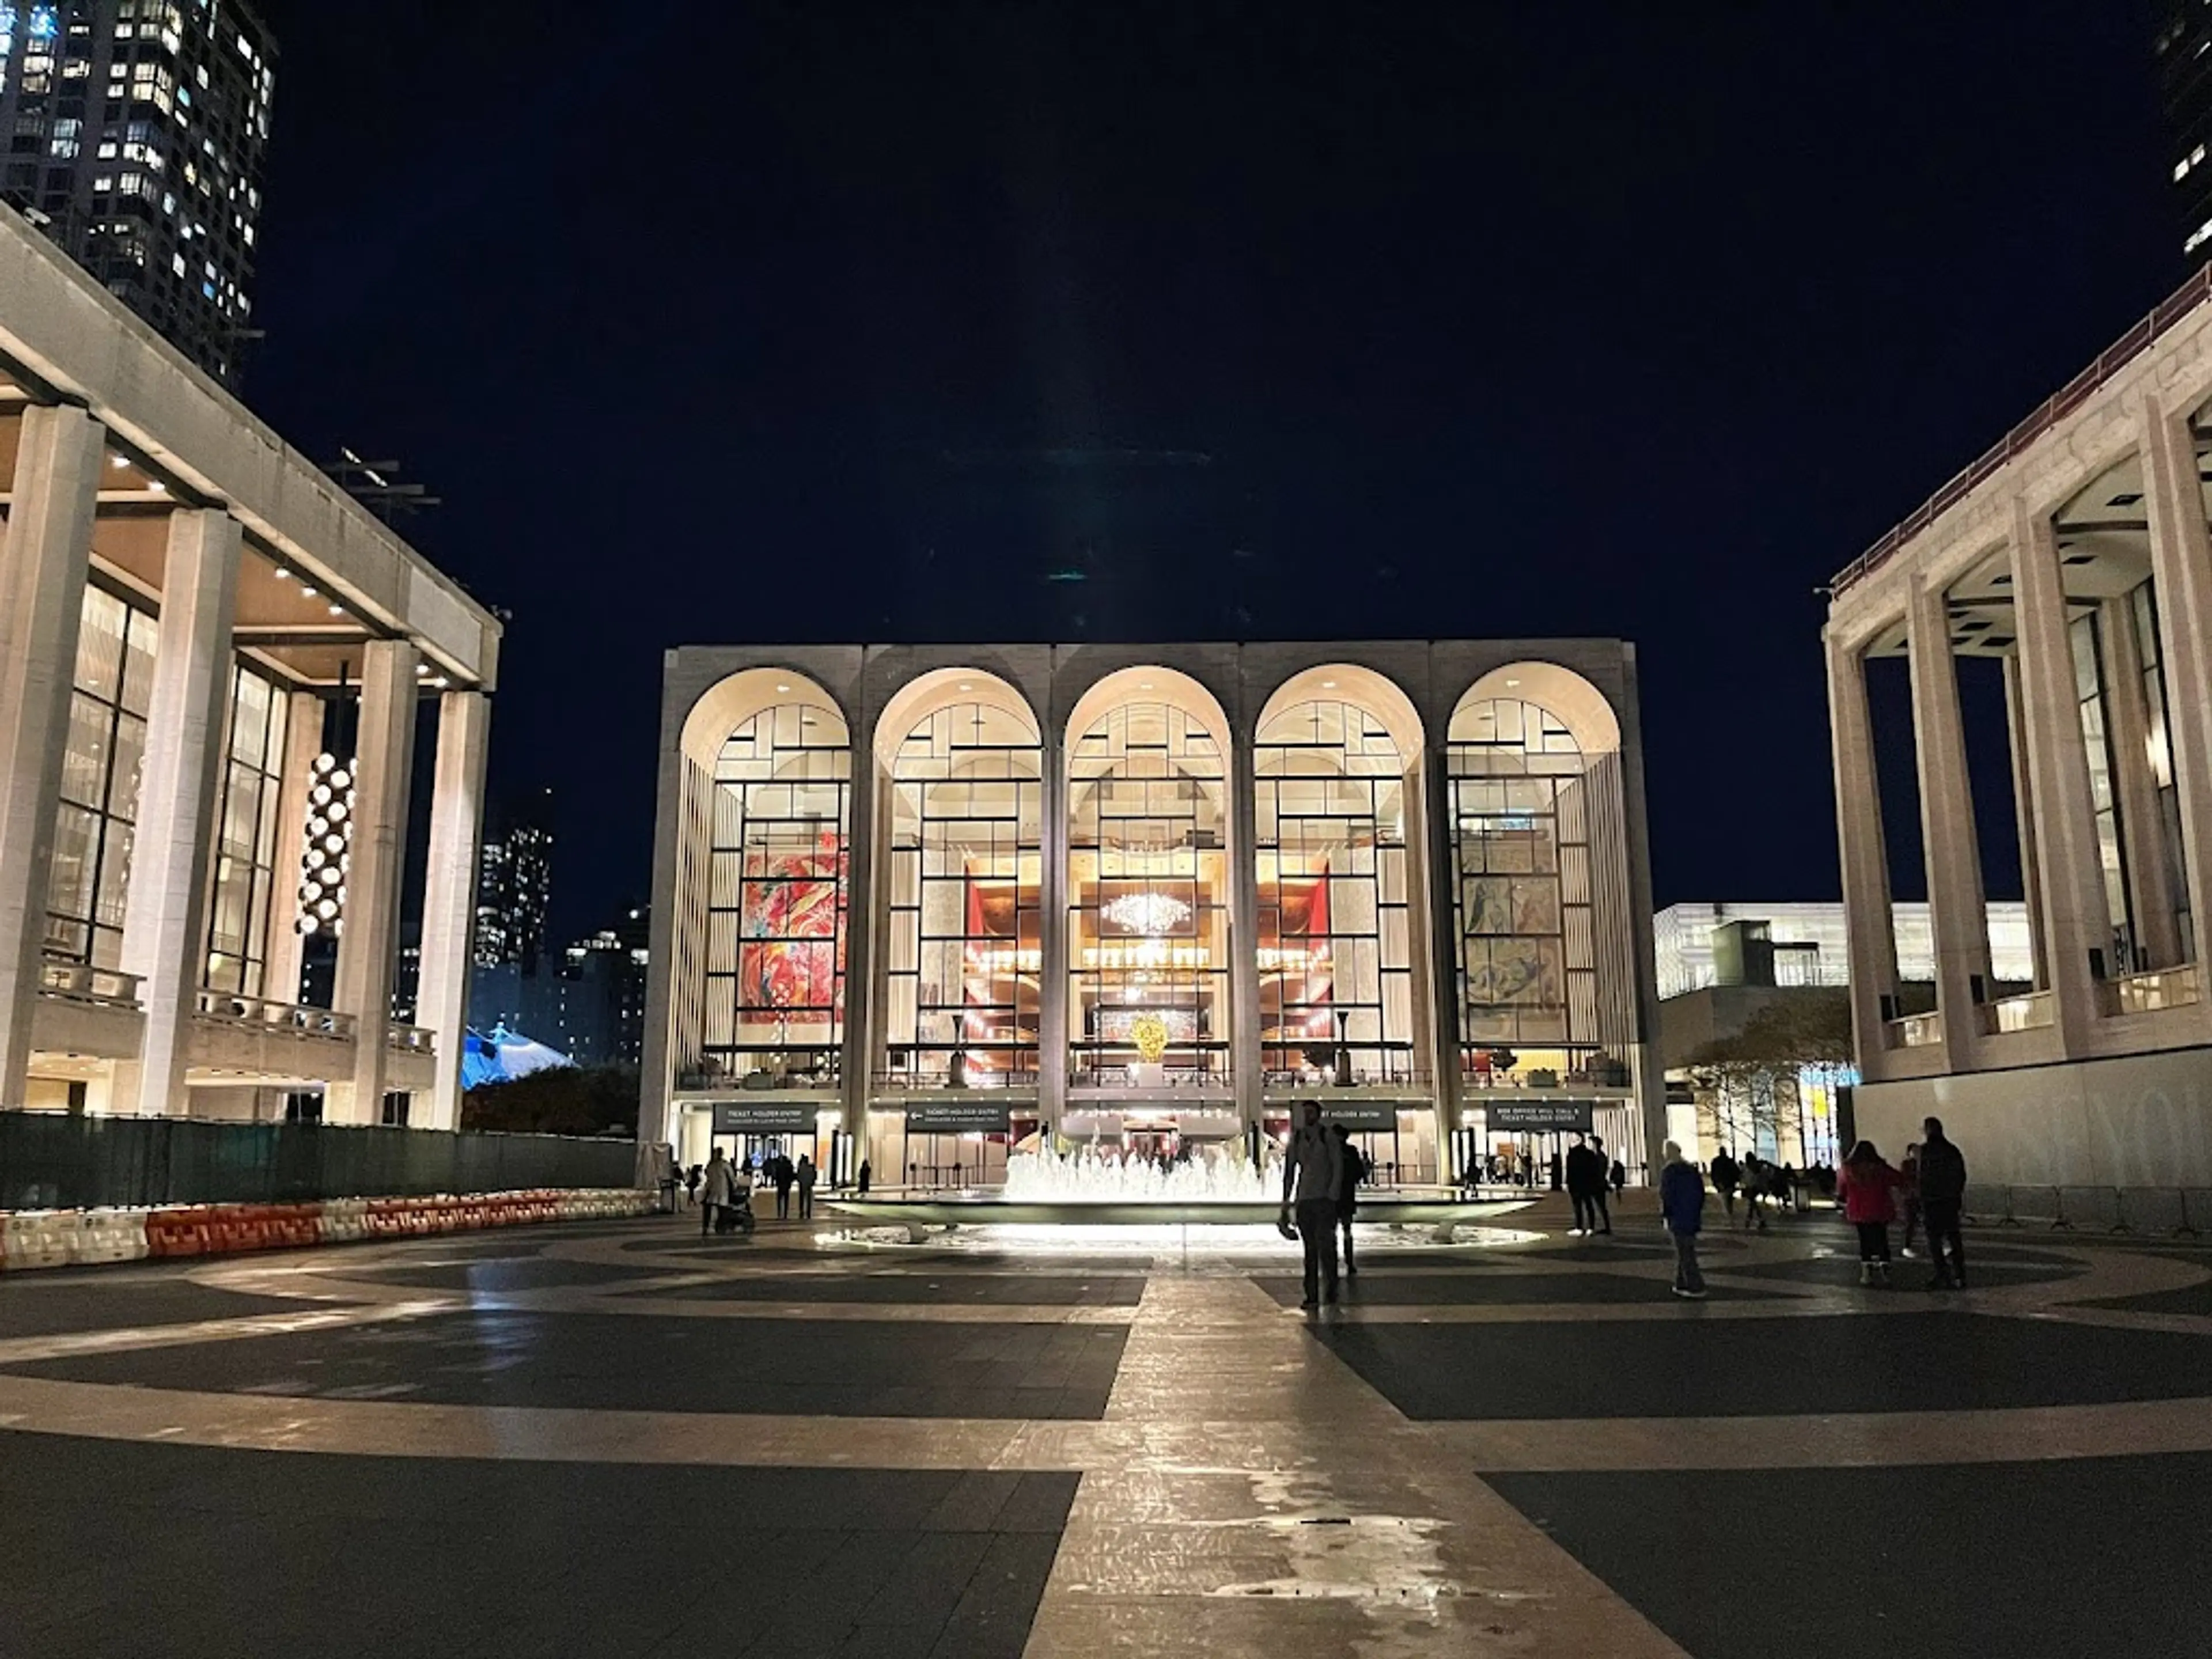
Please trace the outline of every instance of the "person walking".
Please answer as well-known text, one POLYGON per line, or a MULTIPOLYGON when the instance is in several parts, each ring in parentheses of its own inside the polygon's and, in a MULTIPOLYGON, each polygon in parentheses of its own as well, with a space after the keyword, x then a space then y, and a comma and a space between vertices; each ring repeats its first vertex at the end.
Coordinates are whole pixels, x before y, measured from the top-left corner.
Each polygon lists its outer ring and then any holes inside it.
POLYGON ((796 1170, 794 1178, 799 1195, 800 1219, 811 1218, 813 1192, 817 1180, 818 1173, 809 1155, 802 1154, 796 1170))
POLYGON ((857 1195, 864 1199, 868 1195, 872 1182, 872 1161, 864 1158, 860 1167, 857 1176, 857 1195))
POLYGON ((698 1203, 700 1188, 703 1173, 702 1166, 695 1164, 690 1167, 686 1179, 686 1206, 695 1206, 698 1203))
POLYGON ((1749 1231, 1755 1227, 1761 1234, 1767 1231, 1767 1223, 1760 1200, 1765 1188, 1770 1167, 1754 1154, 1747 1154, 1742 1162, 1741 1192, 1745 1203, 1744 1231, 1749 1231))
POLYGON ((1907 1146, 1899 1166, 1901 1205, 1905 1230, 1899 1253, 1908 1261, 1915 1257, 1914 1241, 1922 1220, 1922 1203, 1919 1189, 1919 1174, 1920 1143, 1911 1143, 1907 1146))
POLYGON ((1340 1123, 1333 1126, 1341 1164, 1337 1195, 1337 1223, 1341 1233, 1341 1256, 1346 1278, 1357 1276, 1353 1243, 1353 1227, 1358 1186, 1371 1176, 1372 1164, 1360 1149, 1350 1142, 1347 1128, 1340 1123))
POLYGON ((1333 1304, 1338 1299, 1337 1197, 1341 1184, 1341 1158, 1339 1141, 1321 1121, 1321 1103, 1311 1100, 1304 1103, 1302 1121, 1285 1148, 1281 1224, 1288 1225, 1295 1211, 1296 1229, 1304 1246, 1304 1309, 1317 1307, 1325 1284, 1326 1299, 1333 1304))
POLYGON ((1926 1288, 1966 1288, 1960 1222, 1968 1175, 1962 1152, 1947 1137, 1941 1120, 1932 1116, 1924 1120, 1919 1167, 1919 1197, 1936 1273, 1926 1288))
POLYGON ((1859 1238, 1861 1285, 1887 1285, 1891 1260, 1887 1227, 1897 1213, 1893 1197, 1902 1180, 1900 1174, 1883 1159, 1870 1140, 1858 1140, 1845 1160, 1839 1183, 1847 1219, 1856 1228, 1859 1238))
POLYGON ((1705 1199, 1705 1182, 1695 1165, 1683 1158, 1679 1144, 1670 1140, 1664 1144, 1660 1186, 1660 1200, 1663 1221, 1675 1248, 1677 1267, 1672 1291, 1677 1297, 1702 1300, 1707 1293, 1697 1252, 1705 1199))
POLYGON ((1711 1173, 1713 1188, 1722 1197, 1727 1220, 1732 1228, 1735 1222, 1736 1195, 1742 1176, 1741 1169, 1728 1150, 1724 1147, 1711 1162, 1711 1173))
POLYGON ((1589 1195, 1593 1218, 1601 1224, 1598 1230, 1607 1236, 1612 1235, 1608 1199, 1610 1161, 1606 1153, 1601 1138, 1593 1133, 1590 1137, 1590 1151, 1589 1168, 1590 1177, 1589 1195))
POLYGON ((1571 1237, 1586 1237, 1595 1231, 1595 1206, 1593 1198, 1594 1189, 1601 1184, 1602 1165, 1597 1162, 1578 1131, 1565 1157, 1565 1184, 1572 1205, 1572 1223, 1568 1234, 1571 1237))
POLYGON ((1627 1175, 1624 1164, 1618 1157, 1612 1161, 1609 1174, 1609 1182, 1614 1201, 1619 1201, 1624 1191, 1627 1175))
POLYGON ((718 1145, 713 1150, 704 1171, 702 1185, 702 1237, 707 1237, 720 1210, 732 1201, 732 1168, 718 1145))
POLYGON ((779 1151, 773 1156, 769 1172, 775 1186, 776 1195, 776 1215, 779 1219, 788 1219, 791 1193, 795 1179, 795 1171, 789 1159, 779 1151))

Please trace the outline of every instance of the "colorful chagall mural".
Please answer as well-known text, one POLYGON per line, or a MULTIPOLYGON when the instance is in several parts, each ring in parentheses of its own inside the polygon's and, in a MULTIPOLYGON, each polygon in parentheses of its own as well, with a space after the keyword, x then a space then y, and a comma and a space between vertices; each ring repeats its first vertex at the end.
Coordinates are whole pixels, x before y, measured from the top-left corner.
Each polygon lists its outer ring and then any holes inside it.
POLYGON ((844 935, 840 921, 847 868, 842 839, 834 830, 824 830, 811 848, 747 849, 740 913, 739 1006, 741 1010, 836 1010, 842 1006, 844 935))

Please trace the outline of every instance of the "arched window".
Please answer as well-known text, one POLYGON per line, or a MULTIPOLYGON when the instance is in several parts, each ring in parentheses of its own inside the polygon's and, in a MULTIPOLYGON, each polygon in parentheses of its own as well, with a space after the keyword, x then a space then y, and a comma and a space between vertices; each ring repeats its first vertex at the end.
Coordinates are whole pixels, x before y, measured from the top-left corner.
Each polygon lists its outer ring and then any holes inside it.
POLYGON ((1221 739, 1184 708, 1166 702, 1132 700, 1105 708, 1070 744, 1069 945, 1070 964, 1068 1022, 1071 1082, 1109 1085, 1158 1078, 1174 1084, 1226 1079, 1230 1049, 1230 887, 1225 840, 1225 774, 1221 739))
POLYGON ((887 883, 887 1057, 891 1081, 913 1085, 1035 1082, 1039 1030, 1042 784, 1039 735, 1025 712, 964 700, 934 710, 911 729, 893 757, 887 883))
POLYGON ((1412 989, 1412 935, 1407 870, 1406 757, 1378 716, 1341 700, 1316 700, 1292 705, 1262 722, 1255 751, 1261 1061, 1271 1079, 1333 1080, 1347 1071, 1358 1082, 1407 1081, 1417 1070, 1412 989))
POLYGON ((735 1079, 758 1071, 827 1081, 836 1077, 843 1023, 848 897, 847 849, 850 756, 845 721, 828 705, 792 701, 762 708, 736 726, 720 747, 713 773, 707 966, 701 1052, 707 1071, 735 1079))
POLYGON ((1472 1073, 1550 1069, 1563 1077, 1586 1066, 1599 1037, 1585 757, 1566 723, 1542 706, 1514 699, 1468 700, 1451 723, 1448 752, 1462 1063, 1472 1073))

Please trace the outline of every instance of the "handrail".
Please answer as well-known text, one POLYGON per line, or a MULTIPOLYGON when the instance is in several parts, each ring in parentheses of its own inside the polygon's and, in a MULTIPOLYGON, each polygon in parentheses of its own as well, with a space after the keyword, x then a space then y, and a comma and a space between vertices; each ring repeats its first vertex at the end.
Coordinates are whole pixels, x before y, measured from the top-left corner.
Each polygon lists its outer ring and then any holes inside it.
POLYGON ((2200 268, 2179 288, 1988 450, 1944 483, 1929 498, 1834 577, 1829 586, 1832 598, 1872 573, 1941 514, 2027 449, 2212 295, 2212 265, 2200 268))
POLYGON ((196 1013, 201 1018, 230 1024, 270 1028, 293 1034, 341 1041, 352 1041, 356 1034, 356 1017, 326 1009, 299 1006, 246 994, 202 988, 196 994, 196 1013))
POLYGON ((138 1009, 142 976, 58 958, 46 958, 41 962, 40 994, 87 1005, 138 1009))
POLYGON ((428 1055, 434 1053, 434 1032, 429 1029, 399 1024, 395 1022, 387 1026, 386 1043, 388 1048, 403 1053, 419 1053, 428 1055))
POLYGON ((2104 982, 2102 988, 2107 1014, 2152 1012, 2193 1005, 2199 1000, 2199 983, 2197 965, 2189 963, 2175 967, 2139 972, 2104 982))

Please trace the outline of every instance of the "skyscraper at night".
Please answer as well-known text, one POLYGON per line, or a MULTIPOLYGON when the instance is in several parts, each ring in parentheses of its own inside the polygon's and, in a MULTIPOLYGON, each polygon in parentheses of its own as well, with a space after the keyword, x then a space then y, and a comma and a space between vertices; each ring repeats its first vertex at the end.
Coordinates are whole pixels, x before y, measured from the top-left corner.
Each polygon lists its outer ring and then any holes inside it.
POLYGON ((183 352, 218 380, 234 385, 251 319, 250 291, 273 85, 274 45, 261 22, 240 0, 0 0, 0 129, 9 145, 0 168, 0 195, 183 352))
POLYGON ((2212 259, 2212 9, 2191 0, 2163 0, 2154 48, 2160 95, 2166 119, 2172 185, 2184 257, 2194 266, 2212 259))
POLYGON ((479 857, 474 963, 478 968, 518 967, 531 973, 545 951, 553 835, 548 821, 548 798, 540 794, 526 809, 497 810, 485 836, 479 857))

